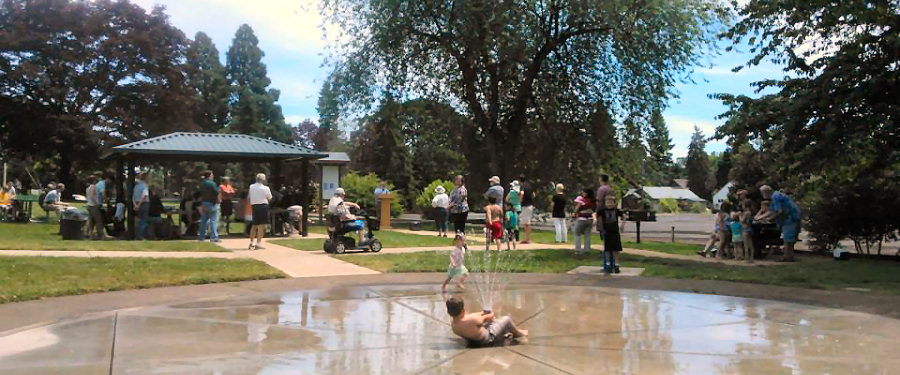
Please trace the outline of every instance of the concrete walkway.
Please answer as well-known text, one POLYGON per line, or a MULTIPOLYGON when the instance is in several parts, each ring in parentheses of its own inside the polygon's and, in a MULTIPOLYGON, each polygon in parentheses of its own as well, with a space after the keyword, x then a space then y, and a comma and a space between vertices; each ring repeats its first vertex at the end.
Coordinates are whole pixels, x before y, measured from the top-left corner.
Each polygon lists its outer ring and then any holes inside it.
MULTIPOLYGON (((141 257, 164 258, 187 258, 254 259, 262 261, 292 277, 308 277, 377 274, 377 272, 330 257, 323 251, 303 251, 267 242, 263 244, 264 250, 247 251, 248 239, 225 239, 218 244, 230 252, 169 252, 147 251, 65 251, 43 250, 1 250, 0 256, 37 256, 60 257, 115 257, 132 258, 141 257)), ((672 254, 647 250, 626 248, 624 253, 642 256, 709 263, 718 263, 734 266, 766 266, 791 264, 764 260, 758 260, 753 263, 741 261, 707 258, 691 255, 672 254)), ((450 251, 452 246, 431 247, 384 248, 380 253, 385 254, 398 254, 431 251, 450 251)), ((519 244, 516 250, 561 249, 572 249, 572 244, 533 244, 519 244)), ((469 244, 472 250, 483 250, 483 244, 469 244)), ((593 248, 592 253, 599 255, 600 248, 593 248)), ((351 254, 376 254, 364 252, 351 252, 351 254)), ((500 249, 506 250, 505 243, 500 249)))
POLYGON ((301 251, 267 242, 263 243, 264 250, 247 251, 247 247, 250 242, 246 239, 226 239, 218 244, 224 248, 234 251, 242 257, 255 259, 266 263, 292 277, 309 277, 376 274, 379 272, 335 259, 331 257, 318 255, 313 252, 301 251))

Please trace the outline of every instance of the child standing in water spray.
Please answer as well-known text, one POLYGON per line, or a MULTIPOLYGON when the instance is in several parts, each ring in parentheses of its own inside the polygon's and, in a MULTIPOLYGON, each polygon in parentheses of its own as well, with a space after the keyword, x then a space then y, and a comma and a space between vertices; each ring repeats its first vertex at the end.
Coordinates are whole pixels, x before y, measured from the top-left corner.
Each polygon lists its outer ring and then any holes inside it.
POLYGON ((459 277, 458 285, 461 289, 465 289, 464 283, 468 274, 468 270, 465 266, 465 236, 461 233, 456 233, 454 240, 454 249, 451 250, 450 255, 450 263, 447 272, 447 277, 442 286, 442 291, 446 292, 448 283, 454 278, 459 277))

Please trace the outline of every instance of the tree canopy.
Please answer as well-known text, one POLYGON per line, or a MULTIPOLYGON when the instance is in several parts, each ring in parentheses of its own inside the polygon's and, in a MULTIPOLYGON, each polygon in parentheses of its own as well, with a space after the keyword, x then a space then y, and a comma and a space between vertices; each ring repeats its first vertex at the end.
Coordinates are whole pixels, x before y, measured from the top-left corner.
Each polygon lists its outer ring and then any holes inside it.
MULTIPOLYGON (((724 35, 739 43, 745 41, 752 46, 753 58, 738 69, 770 59, 785 66, 784 77, 757 82, 757 88, 777 91, 757 98, 724 94, 718 96, 730 109, 722 116, 728 120, 717 132, 718 138, 727 138, 732 147, 739 150, 732 173, 743 177, 749 185, 772 181, 793 192, 812 214, 841 211, 841 207, 833 196, 851 199, 862 209, 853 212, 878 212, 884 206, 900 211, 896 197, 900 192, 900 141, 897 118, 900 114, 898 68, 900 64, 900 6, 896 1, 871 0, 839 2, 820 0, 798 2, 785 0, 752 0, 740 10, 740 20, 724 35), (877 186, 880 192, 861 199, 850 192, 870 191, 869 185, 877 186), (759 166, 751 169, 741 166, 741 160, 755 160, 759 166), (750 179, 761 171, 767 172, 764 179, 750 179)), ((876 222, 867 221, 865 230, 860 227, 857 219, 842 221, 841 217, 813 218, 813 234, 832 244, 834 233, 844 233, 854 238, 878 239, 897 231, 890 215, 880 215, 876 222), (843 230, 835 231, 835 225, 818 225, 830 220, 838 220, 843 230)))
POLYGON ((94 163, 102 144, 123 142, 156 135, 169 128, 195 129, 191 114, 193 97, 184 82, 183 63, 188 42, 181 31, 171 26, 161 7, 154 8, 149 14, 143 9, 126 1, 8 0, 0 4, 0 123, 0 152, 7 155, 37 160, 50 159, 57 161, 61 181, 74 185, 74 171, 87 164, 94 163))
POLYGON ((699 52, 713 39, 715 26, 726 14, 717 1, 699 0, 625 1, 444 1, 419 2, 404 0, 379 1, 326 0, 323 7, 327 20, 340 25, 344 33, 351 36, 334 48, 334 71, 328 81, 329 100, 324 107, 328 114, 364 112, 375 100, 376 93, 388 91, 399 97, 444 99, 472 121, 462 130, 466 155, 472 155, 467 169, 479 181, 490 174, 509 175, 525 172, 534 175, 543 156, 530 147, 537 142, 567 149, 566 137, 587 131, 585 121, 601 105, 612 113, 650 112, 663 106, 674 80, 698 61, 699 52))

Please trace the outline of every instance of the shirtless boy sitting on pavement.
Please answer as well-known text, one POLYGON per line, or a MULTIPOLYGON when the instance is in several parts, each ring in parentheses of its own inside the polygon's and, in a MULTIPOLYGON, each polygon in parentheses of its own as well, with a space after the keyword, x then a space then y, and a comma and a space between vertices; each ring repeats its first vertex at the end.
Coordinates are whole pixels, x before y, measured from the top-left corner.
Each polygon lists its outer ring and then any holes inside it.
POLYGON ((503 340, 503 336, 508 332, 512 333, 516 337, 528 336, 528 331, 523 329, 518 329, 514 324, 509 316, 505 316, 500 318, 495 319, 494 313, 489 311, 466 314, 464 302, 461 298, 451 297, 446 303, 448 314, 452 317, 451 326, 454 333, 459 336, 467 340, 470 345, 481 346, 486 346, 494 344, 495 340, 503 340))

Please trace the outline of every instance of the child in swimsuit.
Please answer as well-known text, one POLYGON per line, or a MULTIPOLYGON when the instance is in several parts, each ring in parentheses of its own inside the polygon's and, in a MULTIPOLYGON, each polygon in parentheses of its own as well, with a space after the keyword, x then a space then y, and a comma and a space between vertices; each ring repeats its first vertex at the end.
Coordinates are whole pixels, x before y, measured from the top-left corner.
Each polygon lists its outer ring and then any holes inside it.
POLYGON ((447 277, 442 286, 442 291, 446 292, 447 284, 454 278, 459 277, 458 285, 461 289, 465 289, 464 283, 468 274, 468 270, 465 266, 465 239, 463 233, 457 233, 454 239, 455 248, 450 251, 450 263, 447 270, 447 277))
POLYGON ((496 250, 499 251, 503 233, 501 222, 501 218, 502 212, 500 207, 497 203, 496 197, 492 196, 488 198, 489 204, 485 208, 486 217, 485 224, 486 230, 489 231, 490 236, 487 245, 490 246, 490 242, 494 242, 496 245, 496 250))

